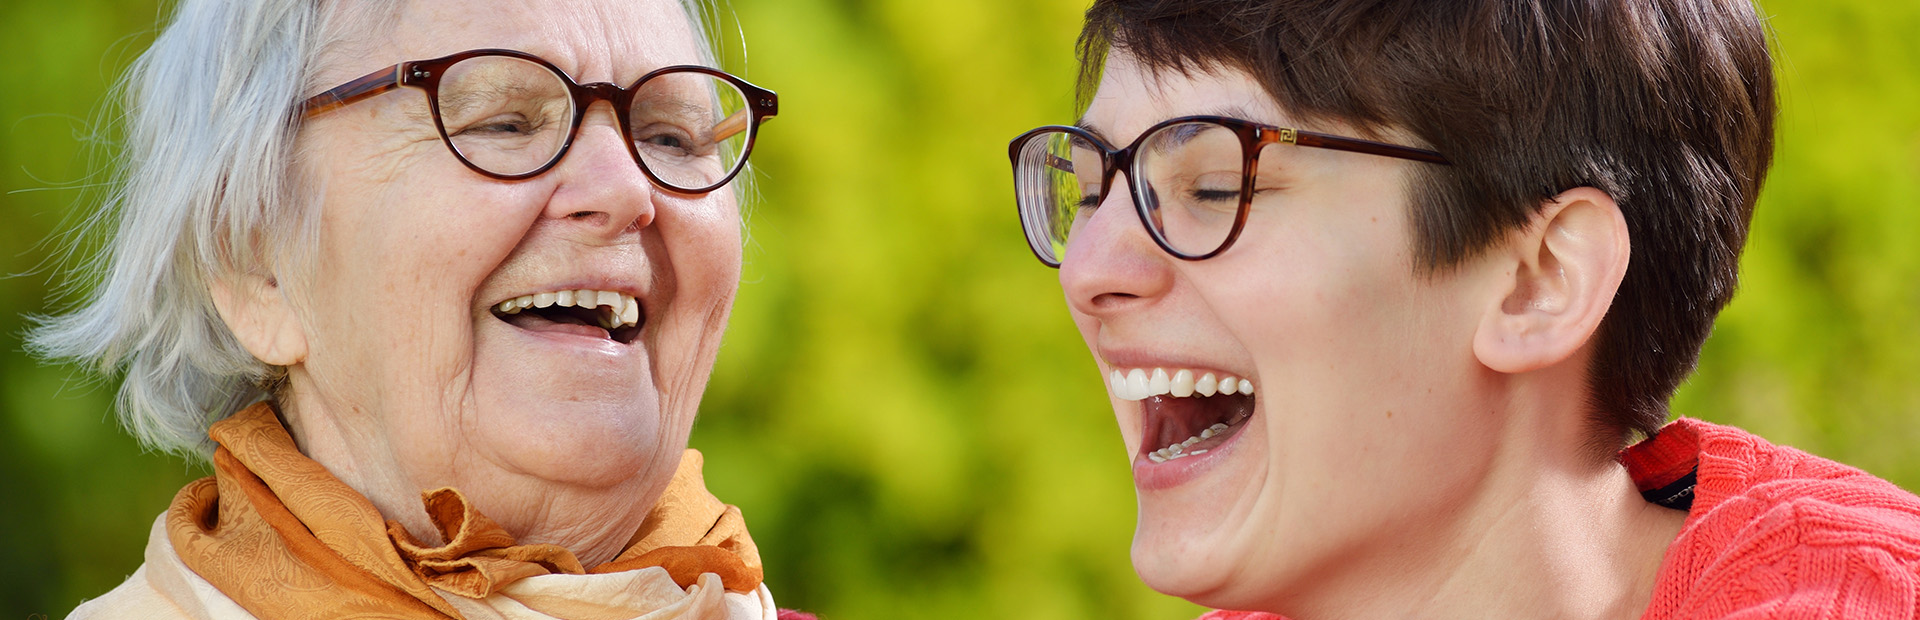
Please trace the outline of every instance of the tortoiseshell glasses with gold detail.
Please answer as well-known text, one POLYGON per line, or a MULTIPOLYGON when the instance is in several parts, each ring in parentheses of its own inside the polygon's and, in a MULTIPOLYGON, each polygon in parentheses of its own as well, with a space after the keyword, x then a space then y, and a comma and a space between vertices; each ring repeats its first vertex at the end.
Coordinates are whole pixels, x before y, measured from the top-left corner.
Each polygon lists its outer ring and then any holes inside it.
POLYGON ((606 82, 580 84, 550 62, 522 51, 480 48, 434 59, 404 62, 368 74, 305 100, 299 113, 304 117, 315 116, 405 86, 424 91, 435 125, 446 145, 465 166, 483 175, 502 180, 528 179, 554 167, 567 152, 590 105, 603 99, 611 104, 630 154, 651 182, 677 192, 698 195, 720 188, 738 174, 752 149, 759 126, 778 113, 777 94, 713 68, 689 65, 670 66, 651 71, 625 88, 606 82))
POLYGON ((1019 216, 1031 250, 1043 264, 1059 268, 1070 234, 1090 217, 1107 193, 1116 173, 1126 170, 1136 212, 1157 246, 1173 256, 1187 260, 1203 260, 1224 252, 1243 230, 1256 189, 1260 156, 1269 146, 1322 148, 1449 165, 1448 159, 1435 151, 1276 126, 1223 116, 1189 116, 1166 120, 1145 130, 1131 145, 1117 150, 1083 127, 1043 126, 1017 137, 1009 144, 1019 216))

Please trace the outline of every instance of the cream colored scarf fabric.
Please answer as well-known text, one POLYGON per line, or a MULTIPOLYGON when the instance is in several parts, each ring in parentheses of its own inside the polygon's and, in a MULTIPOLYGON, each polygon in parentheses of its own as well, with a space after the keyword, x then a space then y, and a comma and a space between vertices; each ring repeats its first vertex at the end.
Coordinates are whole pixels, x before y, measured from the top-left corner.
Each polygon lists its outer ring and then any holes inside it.
POLYGON ((187 485, 155 526, 144 566, 119 588, 77 609, 71 618, 263 618, 268 620, 354 617, 373 618, 555 620, 775 619, 776 609, 763 583, 758 555, 737 509, 720 502, 705 490, 699 453, 688 449, 673 480, 625 552, 606 564, 585 570, 569 550, 553 545, 516 545, 512 536, 476 510, 453 488, 424 493, 427 510, 448 543, 432 548, 421 544, 396 523, 385 522, 369 502, 298 451, 270 407, 263 402, 214 425, 210 433, 220 446, 214 457, 215 475, 187 485))

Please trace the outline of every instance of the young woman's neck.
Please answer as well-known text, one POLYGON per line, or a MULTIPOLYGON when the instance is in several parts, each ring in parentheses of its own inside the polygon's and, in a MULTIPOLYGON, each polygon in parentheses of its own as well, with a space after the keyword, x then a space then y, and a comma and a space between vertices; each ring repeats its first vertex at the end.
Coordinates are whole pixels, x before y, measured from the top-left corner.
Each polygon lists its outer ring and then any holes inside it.
POLYGON ((1593 453, 1590 426, 1581 400, 1567 397, 1582 391, 1520 379, 1501 400, 1508 422, 1504 435, 1482 445, 1494 446, 1489 476, 1446 509, 1412 520, 1409 528, 1383 533, 1356 553, 1340 559, 1276 604, 1291 620, 1334 620, 1348 618, 1549 618, 1573 620, 1632 620, 1641 617, 1650 603, 1658 571, 1668 546, 1682 529, 1687 513, 1644 502, 1624 466, 1605 455, 1593 453))

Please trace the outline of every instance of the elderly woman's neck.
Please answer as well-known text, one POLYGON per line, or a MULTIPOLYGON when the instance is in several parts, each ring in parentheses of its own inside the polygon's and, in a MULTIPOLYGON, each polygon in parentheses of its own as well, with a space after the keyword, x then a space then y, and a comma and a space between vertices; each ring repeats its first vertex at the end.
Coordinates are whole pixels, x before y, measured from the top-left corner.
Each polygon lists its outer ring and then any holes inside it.
POLYGON ((280 415, 296 445, 304 455, 322 465, 334 476, 369 500, 385 519, 401 523, 416 539, 431 545, 445 544, 443 538, 428 516, 416 490, 403 482, 403 476, 393 475, 401 470, 388 441, 374 433, 360 432, 345 424, 326 407, 288 392, 277 405, 280 415))
MULTIPOLYGON (((398 445, 390 439, 395 433, 377 424, 358 407, 336 407, 321 399, 300 396, 297 389, 280 403, 281 415, 300 450, 369 501, 387 520, 397 522, 421 543, 438 546, 448 542, 426 512, 421 494, 444 487, 458 489, 471 505, 513 535, 518 544, 554 544, 570 549, 588 569, 613 558, 626 548, 671 477, 629 476, 612 485, 579 485, 546 480, 501 466, 466 446, 398 445)), ((648 463, 644 471, 674 472, 674 463, 648 463)))

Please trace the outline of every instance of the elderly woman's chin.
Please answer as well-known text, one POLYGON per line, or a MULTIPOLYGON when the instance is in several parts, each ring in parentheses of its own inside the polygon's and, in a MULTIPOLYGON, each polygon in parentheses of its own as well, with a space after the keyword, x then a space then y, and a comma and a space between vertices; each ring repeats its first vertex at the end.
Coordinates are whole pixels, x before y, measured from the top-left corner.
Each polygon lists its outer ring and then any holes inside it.
POLYGON ((461 420, 464 430, 479 433, 480 451, 507 469, 546 480, 600 488, 631 479, 640 471, 671 471, 690 430, 695 403, 668 402, 654 383, 654 353, 648 350, 644 338, 629 344, 561 331, 528 330, 488 316, 477 325, 472 394, 473 420, 461 420))

